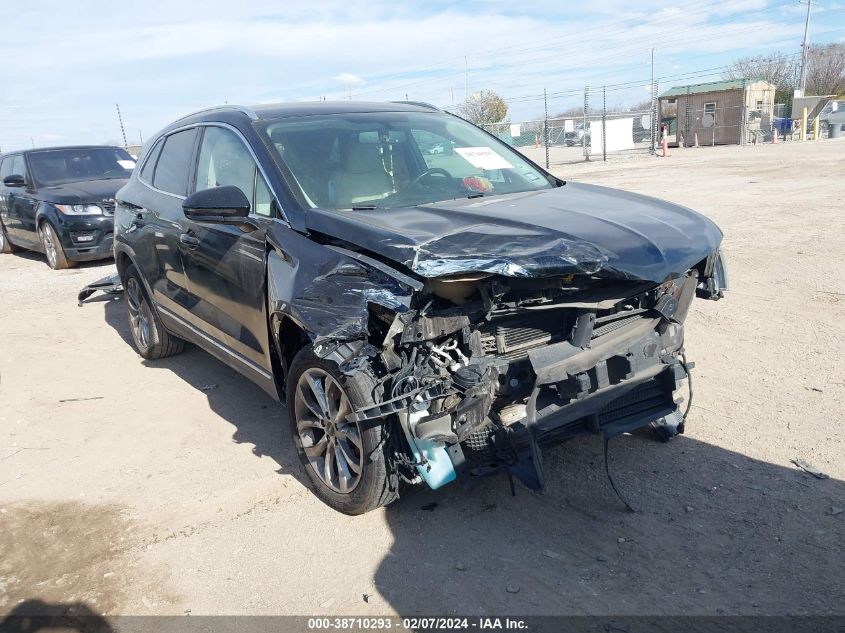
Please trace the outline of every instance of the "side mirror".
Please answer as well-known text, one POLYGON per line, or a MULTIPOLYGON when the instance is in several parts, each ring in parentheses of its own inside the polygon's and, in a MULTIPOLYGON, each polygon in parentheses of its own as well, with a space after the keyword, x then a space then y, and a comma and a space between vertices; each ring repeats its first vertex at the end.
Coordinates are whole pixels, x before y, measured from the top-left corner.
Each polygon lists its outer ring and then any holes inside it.
POLYGON ((12 174, 5 177, 3 181, 4 185, 8 187, 21 187, 25 186, 25 180, 24 176, 17 174, 12 174))
POLYGON ((239 224, 250 213, 250 203, 241 189, 235 186, 222 186, 198 191, 186 198, 182 205, 184 214, 187 218, 198 222, 230 224, 239 224))

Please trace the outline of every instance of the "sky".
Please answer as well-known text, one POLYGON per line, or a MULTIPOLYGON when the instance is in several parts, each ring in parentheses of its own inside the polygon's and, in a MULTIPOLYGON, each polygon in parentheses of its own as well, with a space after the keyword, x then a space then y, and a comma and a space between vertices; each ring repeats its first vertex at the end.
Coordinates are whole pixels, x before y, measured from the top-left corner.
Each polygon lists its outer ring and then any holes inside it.
MULTIPOLYGON (((128 144, 140 143, 170 122, 193 111, 225 103, 246 105, 320 99, 419 100, 449 109, 477 90, 494 90, 507 99, 512 122, 543 118, 543 89, 549 93, 550 114, 582 104, 584 85, 609 85, 608 105, 631 105, 649 98, 652 47, 659 89, 718 79, 726 64, 737 57, 781 51, 799 56, 807 7, 796 0, 702 0, 698 3, 646 0, 602 0, 595 2, 484 0, 403 2, 399 0, 253 0, 144 0, 140 2, 31 0, 3 13, 4 38, 0 38, 3 80, 0 84, 0 150, 34 146, 123 141, 115 104, 119 103, 128 144)), ((845 42, 845 0, 813 0, 809 43, 845 42)))

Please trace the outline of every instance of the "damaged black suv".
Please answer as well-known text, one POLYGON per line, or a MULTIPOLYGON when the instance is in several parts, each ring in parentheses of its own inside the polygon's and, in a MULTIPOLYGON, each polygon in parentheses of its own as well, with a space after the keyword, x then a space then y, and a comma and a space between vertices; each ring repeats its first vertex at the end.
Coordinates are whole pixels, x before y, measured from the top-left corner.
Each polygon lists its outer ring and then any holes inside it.
POLYGON ((320 103, 214 108, 185 117, 161 132, 147 147, 129 183, 117 193, 115 253, 133 339, 142 357, 156 359, 178 352, 187 340, 200 346, 286 402, 293 439, 317 495, 330 506, 349 514, 360 514, 395 500, 403 482, 439 487, 458 477, 508 471, 532 488, 543 486, 541 447, 587 432, 611 436, 649 425, 666 438, 683 431, 683 418, 673 397, 690 370, 683 354, 683 323, 694 296, 718 299, 727 285, 719 249, 722 233, 710 220, 688 209, 639 195, 559 180, 479 128, 424 103, 320 103), (449 152, 426 151, 437 146, 452 148, 449 152))

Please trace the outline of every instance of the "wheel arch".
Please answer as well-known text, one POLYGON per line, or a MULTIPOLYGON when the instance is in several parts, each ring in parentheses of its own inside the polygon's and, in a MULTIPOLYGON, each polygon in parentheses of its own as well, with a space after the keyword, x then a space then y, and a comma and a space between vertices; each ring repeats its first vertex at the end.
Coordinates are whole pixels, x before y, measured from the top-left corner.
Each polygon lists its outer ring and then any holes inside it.
POLYGON ((134 265, 134 262, 129 254, 122 250, 115 250, 115 264, 119 278, 123 281, 125 277, 125 273, 129 266, 134 265))
POLYGON ((138 272, 139 277, 150 301, 155 308, 155 299, 149 282, 136 260, 134 252, 119 241, 114 251, 115 264, 121 284, 125 283, 126 272, 130 266, 134 266, 138 272))
POLYGON ((311 342, 306 329, 288 315, 282 314, 275 314, 273 317, 273 323, 274 343, 276 344, 280 359, 282 360, 286 371, 297 353, 311 342))

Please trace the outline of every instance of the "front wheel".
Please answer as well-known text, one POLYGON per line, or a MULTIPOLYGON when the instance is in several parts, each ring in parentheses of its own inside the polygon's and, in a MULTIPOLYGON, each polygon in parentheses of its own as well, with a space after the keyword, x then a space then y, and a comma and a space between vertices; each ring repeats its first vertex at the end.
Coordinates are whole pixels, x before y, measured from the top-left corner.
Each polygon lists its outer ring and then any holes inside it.
POLYGON ((157 312, 148 297, 139 272, 133 264, 127 268, 123 281, 128 323, 135 348, 143 358, 153 360, 175 355, 184 349, 184 341, 175 337, 166 331, 157 312))
POLYGON ((372 404, 373 381, 363 370, 350 377, 340 373, 334 364, 318 358, 309 346, 300 351, 292 362, 287 378, 287 405, 293 439, 300 459, 318 497, 333 509, 349 515, 359 515, 392 502, 398 497, 398 481, 389 463, 385 444, 387 430, 383 423, 365 426, 347 420, 346 416, 356 408, 372 404))
POLYGON ((61 244, 60 240, 55 230, 49 222, 44 221, 38 229, 38 235, 47 259, 48 264, 53 270, 58 270, 70 268, 76 265, 76 262, 68 259, 61 244))

